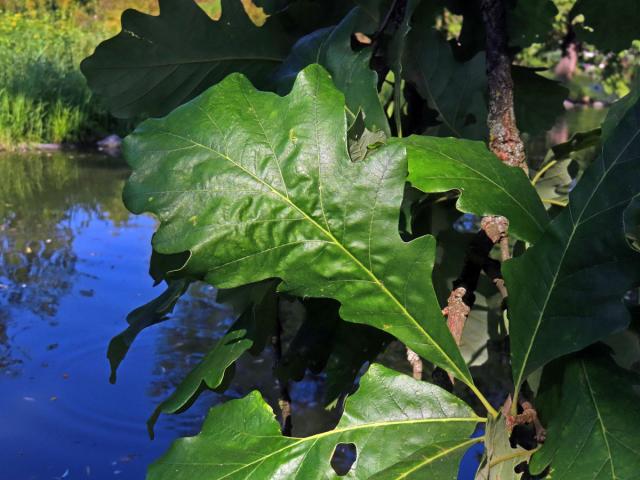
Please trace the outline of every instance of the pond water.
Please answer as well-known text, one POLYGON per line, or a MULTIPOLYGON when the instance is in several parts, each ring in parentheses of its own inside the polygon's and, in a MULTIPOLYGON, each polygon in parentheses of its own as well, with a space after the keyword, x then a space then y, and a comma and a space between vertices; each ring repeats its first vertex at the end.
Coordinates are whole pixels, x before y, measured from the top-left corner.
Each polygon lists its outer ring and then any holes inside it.
MULTIPOLYGON (((224 395, 205 393, 186 414, 161 417, 156 428, 156 440, 148 440, 145 423, 149 415, 231 324, 230 311, 214 302, 215 289, 202 285, 194 286, 178 305, 171 320, 146 330, 139 336, 119 370, 117 382, 111 386, 106 352, 109 339, 125 328, 126 313, 158 295, 147 272, 155 220, 145 216, 131 216, 121 203, 121 189, 129 172, 120 160, 103 155, 59 154, 0 155, 0 333, 0 478, 10 480, 71 479, 143 479, 147 465, 162 454, 176 436, 196 434, 208 408, 219 401, 239 397, 258 387, 272 403, 278 392, 272 378, 271 352, 241 360, 233 383, 224 395)), ((295 435, 304 435, 330 428, 336 419, 324 411, 321 402, 322 379, 311 376, 293 387, 295 435)), ((468 454, 460 479, 472 478, 478 450, 468 454)))

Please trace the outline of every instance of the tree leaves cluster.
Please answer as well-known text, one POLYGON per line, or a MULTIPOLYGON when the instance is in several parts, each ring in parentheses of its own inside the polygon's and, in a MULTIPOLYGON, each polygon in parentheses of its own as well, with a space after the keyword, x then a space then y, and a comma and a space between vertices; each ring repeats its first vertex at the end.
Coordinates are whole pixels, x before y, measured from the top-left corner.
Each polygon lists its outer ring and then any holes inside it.
MULTIPOLYGON (((283 436, 271 408, 258 393, 212 408, 198 436, 179 440, 149 469, 149 478, 334 478, 331 460, 339 446, 354 444, 357 456, 347 475, 353 478, 455 478, 464 452, 481 441, 486 449, 476 478, 517 479, 554 470, 554 478, 580 478, 598 472, 595 478, 632 479, 640 458, 636 424, 623 418, 637 400, 637 375, 616 364, 609 347, 594 344, 628 328, 632 318, 627 292, 640 286, 640 254, 637 243, 640 184, 640 87, 612 107, 603 126, 556 147, 532 180, 521 170, 506 166, 486 148, 487 84, 485 69, 485 34, 480 1, 359 0, 344 2, 308 0, 222 1, 220 18, 213 18, 193 0, 159 0, 160 15, 152 16, 130 10, 122 15, 122 32, 100 45, 82 66, 89 83, 116 115, 147 118, 125 141, 124 153, 133 171, 123 196, 131 212, 153 214, 157 220, 150 274, 167 288, 159 297, 128 315, 129 326, 108 347, 113 375, 140 331, 165 320, 192 282, 206 282, 218 288, 218 301, 232 305, 236 321, 149 419, 150 433, 160 415, 185 411, 205 389, 224 391, 233 377, 236 360, 269 347, 289 315, 283 300, 297 304, 296 326, 273 371, 282 385, 302 379, 307 371, 324 374, 329 388, 325 403, 339 409, 342 417, 334 429, 303 438, 283 436), (454 269, 462 268, 467 235, 474 230, 473 219, 494 214, 508 218, 517 256, 500 267, 509 292, 507 312, 489 308, 497 292, 490 281, 478 286, 471 331, 487 331, 457 346, 441 314, 454 269), (394 338, 434 367, 456 378, 455 394, 373 363, 394 338), (505 418, 515 414, 522 389, 533 396, 549 438, 535 453, 506 429, 505 418), (510 354, 515 409, 497 414, 505 392, 485 393, 493 386, 470 369, 493 373, 510 354), (597 147, 599 157, 574 180, 566 168, 574 150, 597 147), (540 195, 563 184, 568 204, 548 212, 540 195), (462 15, 462 31, 453 41, 437 26, 450 14, 462 15), (485 435, 471 437, 478 424, 485 435), (508 340, 510 352, 498 352, 508 340)), ((526 135, 547 131, 561 112, 566 90, 544 72, 512 66, 517 123, 526 135)), ((506 1, 507 43, 514 52, 544 38, 557 11, 551 0, 506 1)), ((584 16, 590 40, 610 50, 622 48, 638 35, 628 21, 614 42, 590 1, 579 0, 571 11, 584 16)), ((621 1, 620 12, 634 13, 629 2, 621 1)))

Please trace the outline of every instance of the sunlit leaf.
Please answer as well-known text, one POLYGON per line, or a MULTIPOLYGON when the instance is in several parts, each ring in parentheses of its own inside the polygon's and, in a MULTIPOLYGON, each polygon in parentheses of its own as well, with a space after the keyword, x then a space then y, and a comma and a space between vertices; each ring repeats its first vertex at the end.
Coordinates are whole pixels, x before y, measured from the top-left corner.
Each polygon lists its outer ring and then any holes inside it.
POLYGON ((435 443, 422 448, 401 461, 370 477, 371 480, 379 480, 400 479, 404 480, 445 479, 456 479, 459 466, 463 456, 469 447, 478 443, 479 439, 462 439, 455 441, 435 443))
POLYGON ((348 477, 363 479, 389 468, 394 472, 408 472, 420 464, 416 457, 424 454, 433 461, 429 467, 443 478, 455 478, 459 465, 453 461, 445 462, 449 455, 456 457, 473 443, 469 437, 479 419, 465 403, 436 386, 414 380, 407 376, 374 364, 363 378, 357 393, 348 399, 342 418, 334 430, 303 438, 284 437, 280 433, 280 427, 269 407, 256 391, 243 399, 232 401, 211 410, 199 434, 194 437, 176 440, 166 454, 150 467, 148 479, 152 480, 170 478, 174 480, 206 478, 210 480, 229 478, 239 479, 254 478, 266 479, 281 478, 305 480, 311 478, 333 478, 337 476, 329 463, 337 444, 353 443, 356 447, 357 458, 348 477))
POLYGON ((529 242, 534 242, 543 232, 548 220, 543 206, 535 190, 522 170, 507 166, 488 150, 484 143, 451 138, 424 137, 412 136, 405 140, 409 164, 409 180, 413 186, 426 192, 442 192, 457 189, 462 193, 456 205, 460 211, 482 215, 502 215, 510 220, 510 233, 529 242))
POLYGON ((154 248, 161 253, 192 252, 184 271, 223 289, 274 277, 284 279, 280 289, 301 296, 336 298, 341 304, 340 316, 347 321, 371 325, 395 336, 419 354, 452 373, 474 389, 468 370, 444 322, 431 283, 435 239, 429 235, 405 244, 398 234, 398 216, 406 175, 405 147, 396 141, 372 151, 364 161, 352 162, 347 154, 344 100, 322 68, 312 65, 302 72, 288 97, 257 91, 242 75, 232 75, 189 104, 178 109, 164 119, 146 121, 125 142, 125 154, 134 171, 123 193, 128 207, 136 213, 154 212, 161 224, 154 237, 154 248))

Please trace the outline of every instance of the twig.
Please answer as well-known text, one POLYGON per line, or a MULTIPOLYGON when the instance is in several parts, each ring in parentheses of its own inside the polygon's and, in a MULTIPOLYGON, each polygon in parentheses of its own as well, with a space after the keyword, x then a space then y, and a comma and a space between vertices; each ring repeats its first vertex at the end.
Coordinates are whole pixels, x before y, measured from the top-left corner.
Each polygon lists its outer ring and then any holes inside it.
MULTIPOLYGON (((489 254, 494 244, 493 240, 488 236, 486 231, 483 229, 474 236, 467 249, 460 275, 453 283, 453 288, 446 305, 442 312, 447 320, 447 325, 457 345, 460 345, 462 334, 466 321, 475 301, 475 291, 478 285, 480 274, 483 270, 492 280, 501 278, 499 264, 490 258, 489 254)), ((439 381, 442 377, 441 372, 435 372, 434 381, 439 381)), ((454 383, 453 375, 448 374, 450 384, 454 383)))
POLYGON ((514 110, 513 80, 511 74, 511 58, 508 50, 505 6, 503 0, 481 0, 481 8, 486 34, 486 46, 488 93, 488 114, 487 121, 490 137, 489 146, 501 161, 511 166, 519 167, 528 172, 526 161, 524 145, 517 127, 514 110))
POLYGON ((508 430, 512 431, 514 427, 518 425, 533 424, 535 432, 535 440, 539 443, 543 443, 546 439, 546 430, 540 422, 537 412, 532 403, 523 399, 521 394, 519 402, 523 412, 518 414, 513 414, 514 410, 514 405, 512 405, 512 398, 510 394, 507 398, 503 407, 503 412, 508 430))
POLYGON ((422 380, 423 370, 423 364, 422 360, 418 354, 408 347, 406 348, 407 359, 410 364, 412 368, 412 375, 414 379, 418 380, 422 380))
POLYGON ((503 262, 511 258, 508 240, 508 230, 509 222, 505 217, 497 216, 487 216, 482 218, 481 223, 481 228, 487 235, 492 242, 500 245, 501 253, 501 258, 503 262))

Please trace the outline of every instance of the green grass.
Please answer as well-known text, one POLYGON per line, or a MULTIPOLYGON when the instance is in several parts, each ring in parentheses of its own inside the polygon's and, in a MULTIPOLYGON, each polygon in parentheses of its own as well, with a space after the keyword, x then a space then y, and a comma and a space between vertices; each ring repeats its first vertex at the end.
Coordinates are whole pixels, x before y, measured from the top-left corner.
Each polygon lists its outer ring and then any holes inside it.
POLYGON ((59 10, 55 12, 42 8, 19 11, 0 10, 0 147, 11 149, 36 143, 88 142, 110 133, 125 133, 130 124, 113 119, 101 104, 93 98, 79 69, 79 63, 100 41, 111 35, 98 21, 90 25, 82 24, 72 10, 59 10))

